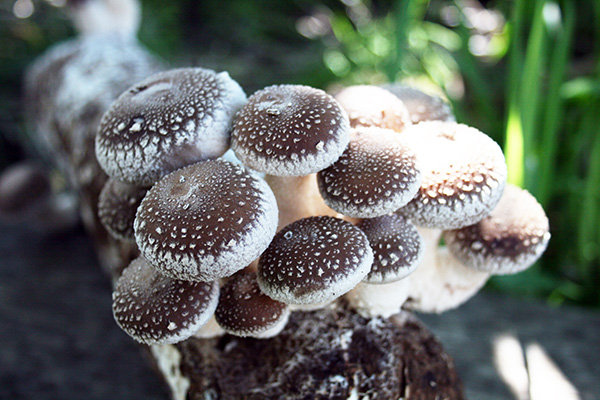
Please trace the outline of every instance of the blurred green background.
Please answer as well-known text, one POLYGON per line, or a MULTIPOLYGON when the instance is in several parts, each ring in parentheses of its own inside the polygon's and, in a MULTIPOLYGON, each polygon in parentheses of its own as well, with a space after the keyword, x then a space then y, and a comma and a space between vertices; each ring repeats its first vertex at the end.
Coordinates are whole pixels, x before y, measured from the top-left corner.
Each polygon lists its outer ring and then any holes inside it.
MULTIPOLYGON (((200 65, 229 72, 250 93, 272 83, 300 83, 328 89, 337 85, 408 80, 449 98, 459 121, 480 128, 504 147, 509 169, 509 181, 529 189, 545 208, 550 219, 552 239, 540 263, 519 275, 493 278, 486 287, 515 295, 542 297, 555 306, 567 302, 600 308, 600 109, 600 0, 516 0, 508 1, 442 0, 330 1, 297 0, 291 1, 143 0, 143 22, 139 37, 142 43, 173 66, 200 65)), ((21 110, 21 84, 25 68, 50 45, 75 35, 60 5, 62 0, 1 0, 0 13, 0 167, 32 154, 27 141, 21 110)))

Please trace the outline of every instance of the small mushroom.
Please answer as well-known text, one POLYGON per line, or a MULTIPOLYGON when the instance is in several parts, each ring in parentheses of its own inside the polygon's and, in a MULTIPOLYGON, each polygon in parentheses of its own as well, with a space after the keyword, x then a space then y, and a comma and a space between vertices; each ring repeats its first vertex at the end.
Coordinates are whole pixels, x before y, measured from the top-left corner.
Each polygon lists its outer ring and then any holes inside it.
POLYGON ((411 124, 408 110, 402 101, 393 94, 383 88, 367 85, 358 85, 345 88, 335 95, 335 99, 340 103, 342 107, 348 114, 351 127, 376 127, 389 129, 399 132, 403 130, 411 124))
POLYGON ((172 279, 160 274, 141 257, 137 257, 123 272, 116 284, 113 294, 113 314, 118 325, 136 341, 147 344, 167 343, 172 344, 186 339, 194 334, 203 325, 208 321, 216 309, 219 295, 219 286, 217 282, 192 282, 172 279))
POLYGON ((390 92, 400 99, 407 109, 413 124, 417 124, 424 121, 431 121, 435 120, 442 121, 455 121, 450 105, 440 97, 426 93, 414 87, 398 83, 390 83, 382 87, 390 92))
POLYGON ((98 209, 99 218, 103 225, 114 238, 131 242, 135 241, 134 234, 133 225, 137 209, 148 189, 120 182, 109 177, 99 196, 98 209))
POLYGON ((185 68, 172 70, 155 74, 126 91, 114 102, 102 118, 96 140, 96 155, 101 166, 109 176, 124 182, 141 186, 151 185, 164 175, 183 166, 199 161, 219 157, 227 150, 233 116, 246 101, 246 97, 240 86, 225 72, 217 73, 211 70, 199 68, 185 68))
POLYGON ((349 124, 347 115, 333 98, 322 90, 300 85, 275 85, 263 89, 253 94, 238 114, 234 123, 231 146, 238 158, 246 165, 258 171, 277 176, 301 176, 316 172, 330 165, 340 156, 348 144, 349 136, 349 124))
POLYGON ((248 270, 238 272, 231 277, 221 289, 221 293, 215 315, 217 322, 226 332, 236 336, 262 338, 268 338, 277 335, 286 325, 290 311, 286 304, 272 299, 260 291, 257 281, 256 272, 248 270))
POLYGON ((279 231, 265 252, 260 257, 258 267, 258 283, 261 290, 271 298, 289 304, 310 304, 325 303, 331 301, 347 292, 359 283, 368 273, 373 261, 373 254, 365 234, 351 223, 333 217, 321 216, 298 220, 279 231))
POLYGON ((451 122, 429 121, 415 125, 404 131, 402 136, 417 155, 422 169, 422 177, 421 186, 416 197, 399 211, 410 218, 416 225, 430 228, 453 229, 474 224, 480 220, 494 208, 500 199, 506 181, 507 169, 501 149, 491 138, 474 128, 451 122))
POLYGON ((248 173, 242 166, 221 160, 212 160, 190 165, 165 176, 150 189, 138 209, 134 225, 136 242, 145 258, 162 273, 173 278, 197 281, 210 281, 229 276, 251 263, 267 248, 277 229, 277 207, 274 195, 264 180, 248 173))
POLYGON ((403 141, 402 136, 392 131, 373 127, 371 128, 361 128, 354 130, 348 147, 337 161, 317 174, 319 189, 326 204, 333 209, 347 216, 357 218, 372 218, 393 212, 405 205, 416 196, 421 180, 421 174, 415 154, 403 141))
POLYGON ((491 213, 476 224, 455 230, 446 231, 443 236, 450 252, 468 267, 481 271, 496 274, 510 274, 519 272, 527 268, 537 260, 546 248, 550 237, 549 228, 549 222, 542 207, 530 193, 513 185, 507 185, 500 201, 491 213))
POLYGON ((370 271, 364 281, 368 283, 387 283, 403 279, 415 270, 423 257, 423 246, 422 239, 414 225, 404 217, 396 214, 392 214, 370 219, 364 219, 356 225, 366 234, 374 254, 374 261, 370 271))

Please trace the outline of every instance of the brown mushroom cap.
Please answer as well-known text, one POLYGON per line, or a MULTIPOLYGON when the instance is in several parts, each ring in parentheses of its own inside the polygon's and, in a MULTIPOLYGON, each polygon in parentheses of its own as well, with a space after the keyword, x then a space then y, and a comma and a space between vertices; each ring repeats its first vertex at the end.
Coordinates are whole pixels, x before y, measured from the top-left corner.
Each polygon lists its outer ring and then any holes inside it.
POLYGON ((238 336, 249 336, 259 338, 268 338, 276 335, 284 328, 290 312, 289 307, 284 303, 272 299, 260 291, 256 278, 256 271, 243 270, 236 273, 228 280, 222 288, 215 316, 218 323, 226 332, 238 336))
POLYGON ((403 279, 414 271, 421 261, 423 254, 423 241, 415 226, 404 217, 396 214, 392 214, 375 218, 362 220, 357 226, 366 234, 374 254, 374 261, 370 271, 364 281, 368 283, 387 283, 403 279))
POLYGON ((113 295, 113 312, 115 320, 124 331, 137 341, 145 344, 168 343, 176 343, 186 339, 194 334, 213 314, 217 306, 219 294, 219 286, 217 282, 191 282, 171 279, 160 274, 141 257, 137 257, 123 272, 122 276, 118 279, 113 295))
POLYGON ((246 165, 256 170, 273 175, 282 176, 299 176, 316 172, 330 165, 341 155, 348 143, 349 137, 349 122, 346 114, 332 97, 322 90, 300 85, 274 85, 254 93, 236 117, 232 138, 232 148, 239 159, 246 165))
POLYGON ((455 121, 450 105, 440 97, 428 94, 416 88, 398 83, 383 85, 383 88, 389 91, 402 101, 406 108, 413 124, 425 121, 439 120, 440 121, 455 121))
POLYGON ((459 229, 444 232, 443 236, 449 250, 465 265, 474 269, 495 274, 512 274, 526 269, 538 259, 547 246, 550 237, 549 228, 549 222, 541 206, 531 194, 524 190, 512 185, 507 185, 500 201, 491 213, 476 224, 459 229))
POLYGON ((99 196, 98 209, 98 213, 100 220, 109 233, 117 239, 130 241, 134 241, 134 234, 133 225, 137 209, 148 189, 120 182, 109 177, 99 196))
POLYGON ((246 101, 246 96, 238 84, 225 72, 218 73, 203 68, 185 68, 158 73, 135 85, 120 96, 103 116, 96 139, 96 153, 99 163, 109 176, 125 182, 142 186, 150 185, 169 172, 194 162, 218 157, 227 150, 233 116, 246 101))
POLYGON ((326 303, 344 294, 358 284, 368 273, 373 261, 373 254, 365 234, 351 223, 332 217, 321 216, 305 218, 294 222, 279 231, 268 248, 259 259, 258 270, 258 283, 261 290, 271 298, 290 304, 307 304, 326 303))
POLYGON ((346 216, 358 218, 372 218, 390 213, 405 205, 416 195, 420 185, 421 174, 415 154, 403 141, 402 136, 390 130, 371 128, 361 128, 354 130, 349 145, 340 158, 329 167, 319 172, 317 176, 320 193, 328 206, 346 216))
POLYGON ((0 176, 0 215, 9 217, 21 215, 27 213, 40 204, 46 202, 50 197, 52 192, 49 178, 44 170, 41 166, 31 162, 22 162, 11 166, 4 170, 0 176))
POLYGON ((416 197, 399 211, 410 218, 417 225, 431 228, 454 229, 473 224, 480 220, 492 210, 500 199, 506 180, 507 170, 503 154, 500 148, 491 138, 474 128, 452 122, 428 121, 413 126, 403 132, 403 137, 415 152, 419 160, 422 171, 421 187, 416 197))
POLYGON ((248 173, 242 166, 221 160, 210 160, 185 167, 164 177, 149 191, 138 209, 134 225, 136 241, 145 258, 162 273, 177 279, 209 281, 228 276, 243 268, 257 258, 269 244, 275 233, 277 225, 277 207, 274 195, 264 180, 248 173))
POLYGON ((411 124, 409 113, 403 102, 387 90, 376 86, 364 85, 358 85, 345 88, 335 95, 335 99, 339 102, 342 107, 348 114, 351 127, 378 127, 393 130, 397 132, 401 131, 411 124))

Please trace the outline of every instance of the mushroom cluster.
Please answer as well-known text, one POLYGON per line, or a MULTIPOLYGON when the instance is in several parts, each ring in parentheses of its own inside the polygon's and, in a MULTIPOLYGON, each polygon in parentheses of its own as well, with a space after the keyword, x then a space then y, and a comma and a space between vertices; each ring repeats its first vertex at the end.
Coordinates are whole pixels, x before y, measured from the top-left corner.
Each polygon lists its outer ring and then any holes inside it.
POLYGON ((475 293, 491 274, 515 273, 531 265, 543 252, 549 240, 549 223, 540 205, 526 191, 506 184, 506 165, 501 149, 492 139, 476 129, 455 122, 447 102, 406 86, 352 86, 333 96, 321 90, 301 85, 274 85, 258 91, 249 97, 229 75, 195 67, 168 71, 150 77, 122 94, 104 115, 96 139, 96 155, 110 178, 100 199, 100 216, 108 231, 119 240, 135 241, 140 253, 118 279, 113 296, 113 312, 118 325, 142 344, 175 343, 191 336, 208 337, 224 333, 268 339, 282 330, 293 310, 316 309, 342 303, 366 317, 391 316, 403 307, 428 312, 440 312, 459 305, 475 293), (233 155, 222 157, 230 144, 233 155))

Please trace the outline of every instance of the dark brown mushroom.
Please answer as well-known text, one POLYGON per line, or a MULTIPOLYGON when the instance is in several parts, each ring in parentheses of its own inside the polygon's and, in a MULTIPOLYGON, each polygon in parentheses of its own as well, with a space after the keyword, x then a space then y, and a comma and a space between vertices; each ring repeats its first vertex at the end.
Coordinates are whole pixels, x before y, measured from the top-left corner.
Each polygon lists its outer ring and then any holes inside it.
POLYGON ((100 220, 109 233, 117 239, 135 242, 133 225, 137 209, 148 189, 123 183, 110 178, 108 179, 99 196, 98 209, 98 213, 100 220))

